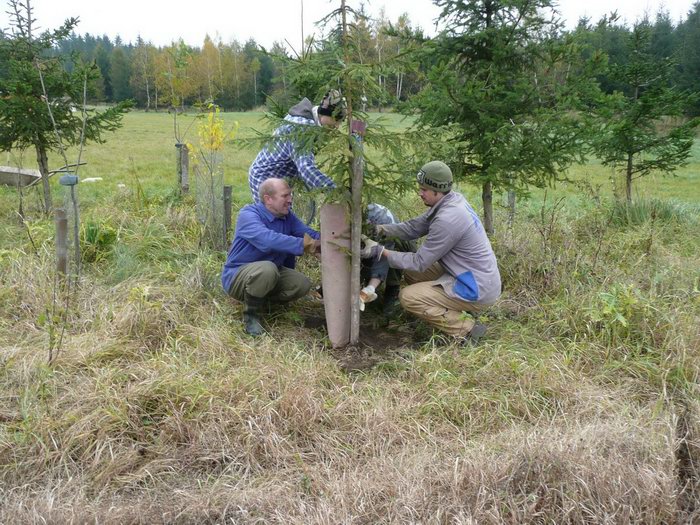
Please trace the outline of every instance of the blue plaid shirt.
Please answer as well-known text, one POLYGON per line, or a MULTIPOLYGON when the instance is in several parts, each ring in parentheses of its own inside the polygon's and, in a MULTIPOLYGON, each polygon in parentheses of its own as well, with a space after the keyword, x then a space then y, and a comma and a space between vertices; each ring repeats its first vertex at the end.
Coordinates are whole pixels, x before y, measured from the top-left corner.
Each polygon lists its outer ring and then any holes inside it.
POLYGON ((300 178, 308 188, 335 188, 336 186, 332 179, 319 170, 316 164, 314 154, 310 152, 299 153, 292 139, 285 139, 284 135, 291 134, 294 125, 315 125, 314 120, 298 116, 286 115, 285 120, 291 123, 280 126, 274 133, 276 140, 270 145, 263 148, 259 153, 249 169, 249 184, 254 202, 259 204, 259 186, 265 180, 272 177, 281 178, 300 178))

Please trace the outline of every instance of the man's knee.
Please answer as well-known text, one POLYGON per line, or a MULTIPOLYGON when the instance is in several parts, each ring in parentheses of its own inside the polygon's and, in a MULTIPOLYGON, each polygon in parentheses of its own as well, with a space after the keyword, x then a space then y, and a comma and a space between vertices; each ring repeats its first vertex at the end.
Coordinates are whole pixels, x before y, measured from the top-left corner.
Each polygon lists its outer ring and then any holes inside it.
POLYGON ((312 284, 310 280, 304 275, 300 275, 300 278, 296 282, 294 287, 290 292, 290 300, 295 300, 300 298, 304 296, 308 293, 310 289, 312 284))
POLYGON ((269 261, 264 261, 256 264, 256 268, 249 276, 246 285, 246 293, 258 297, 264 297, 270 293, 277 284, 280 276, 279 270, 275 264, 269 261))
POLYGON ((419 276, 420 274, 419 272, 408 270, 404 270, 404 281, 410 285, 420 282, 419 276))
POLYGON ((280 301, 287 302, 296 300, 306 295, 310 290, 312 283, 305 275, 296 271, 292 271, 295 273, 287 272, 280 281, 281 288, 277 294, 276 292, 276 298, 280 301))
POLYGON ((416 285, 410 285, 405 287, 400 291, 399 296, 399 300, 401 305, 405 310, 410 311, 414 310, 421 304, 420 297, 421 295, 419 289, 420 287, 416 285))

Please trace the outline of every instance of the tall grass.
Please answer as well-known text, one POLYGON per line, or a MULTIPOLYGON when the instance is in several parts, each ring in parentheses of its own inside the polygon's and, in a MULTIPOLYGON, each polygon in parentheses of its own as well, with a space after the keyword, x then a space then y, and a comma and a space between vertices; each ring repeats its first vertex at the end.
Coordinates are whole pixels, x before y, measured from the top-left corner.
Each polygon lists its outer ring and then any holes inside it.
POLYGON ((696 224, 700 216, 700 206, 696 204, 692 204, 672 201, 664 201, 657 199, 638 199, 630 203, 623 201, 615 201, 611 213, 611 220, 617 225, 638 226, 650 221, 671 222, 688 222, 696 224))
MULTIPOLYGON (((254 340, 242 333, 240 306, 220 291, 219 274, 224 254, 199 249, 194 200, 176 193, 174 155, 166 115, 131 114, 115 139, 88 152, 90 176, 106 175, 103 184, 79 186, 85 228, 82 239, 94 253, 71 297, 63 345, 51 366, 47 366, 48 308, 53 300, 52 222, 40 217, 38 203, 29 206, 29 224, 20 225, 12 213, 16 196, 8 189, 0 192, 0 522, 200 523, 688 523, 698 519, 700 443, 698 381, 700 370, 700 246, 697 234, 697 194, 687 190, 679 178, 684 200, 643 202, 626 209, 608 197, 606 185, 595 198, 568 184, 521 202, 513 229, 499 228, 493 240, 505 285, 504 297, 483 319, 491 330, 483 345, 469 351, 437 337, 405 340, 407 325, 386 327, 397 335, 395 346, 361 350, 374 365, 348 373, 340 355, 329 348, 323 331, 305 327, 304 319, 322 316, 322 307, 310 298, 266 318, 271 334, 254 340)), ((237 207, 247 202, 246 171, 254 150, 231 150, 224 154, 227 180, 238 186, 237 207)), ((257 124, 254 115, 227 115, 249 129, 257 124)), ((411 196, 406 196, 403 216, 423 207, 411 196)), ((300 267, 318 280, 318 265, 305 260, 300 267)), ((593 165, 574 169, 580 174, 597 168, 593 165)), ((604 174, 590 181, 607 184, 604 174)), ((504 209, 496 222, 506 225, 504 209)))

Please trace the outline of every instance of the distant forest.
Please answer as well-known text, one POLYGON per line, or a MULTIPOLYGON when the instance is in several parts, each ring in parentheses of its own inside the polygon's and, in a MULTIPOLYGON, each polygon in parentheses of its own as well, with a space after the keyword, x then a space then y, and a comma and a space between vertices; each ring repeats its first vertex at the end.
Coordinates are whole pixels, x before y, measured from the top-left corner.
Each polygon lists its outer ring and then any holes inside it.
MULTIPOLYGON (((92 102, 112 103, 132 98, 141 109, 154 110, 214 103, 226 110, 248 110, 268 103, 268 96, 283 103, 298 97, 287 80, 288 71, 311 53, 323 53, 334 45, 332 35, 320 41, 307 41, 308 49, 291 51, 280 42, 265 50, 253 39, 242 44, 234 39, 228 43, 205 37, 201 47, 191 47, 179 40, 166 47, 157 47, 141 37, 134 43, 125 43, 118 36, 112 41, 108 36, 72 34, 55 53, 72 56, 72 60, 94 61, 100 72, 100 79, 92 86, 90 96, 92 102)), ((371 108, 392 106, 420 90, 428 64, 421 63, 420 53, 405 53, 418 48, 428 40, 404 14, 396 22, 358 18, 353 25, 354 38, 362 42, 360 62, 382 61, 389 64, 378 80, 383 89, 383 94, 366 101, 371 108)), ((652 51, 655 57, 674 61, 676 74, 673 81, 677 87, 694 91, 700 83, 700 2, 696 2, 682 22, 675 25, 666 11, 660 11, 653 19, 646 19, 636 23, 647 26, 651 33, 652 51)), ((574 31, 562 32, 561 37, 576 37, 580 43, 581 54, 606 53, 611 69, 630 60, 625 43, 633 29, 612 16, 600 20, 580 19, 574 31)), ((604 73, 598 80, 604 91, 611 93, 619 87, 604 73)), ((690 111, 700 115, 700 101, 696 101, 690 111)))

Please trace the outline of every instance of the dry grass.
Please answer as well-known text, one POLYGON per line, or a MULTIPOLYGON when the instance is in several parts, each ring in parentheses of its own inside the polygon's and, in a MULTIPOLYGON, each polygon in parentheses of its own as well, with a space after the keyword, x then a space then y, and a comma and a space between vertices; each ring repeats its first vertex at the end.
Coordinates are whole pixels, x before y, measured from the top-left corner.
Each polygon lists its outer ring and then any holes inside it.
POLYGON ((320 448, 289 450, 289 437, 281 440, 274 411, 248 417, 237 430, 217 437, 215 451, 197 439, 167 459, 144 459, 144 451, 123 451, 117 463, 130 474, 114 472, 110 485, 90 495, 84 488, 94 485, 88 469, 75 479, 56 480, 50 493, 19 488, 4 494, 4 520, 31 521, 92 521, 110 523, 194 522, 367 523, 387 522, 456 523, 553 522, 586 523, 669 523, 677 517, 673 425, 646 410, 622 416, 606 416, 569 425, 542 420, 535 428, 518 426, 474 441, 456 429, 441 432, 406 423, 397 429, 389 413, 366 414, 355 423, 363 445, 345 444, 346 454, 335 432, 318 438, 320 448))
MULTIPOLYGON (((303 316, 320 316, 321 306, 307 299, 268 318, 274 334, 254 341, 241 333, 240 306, 223 295, 218 281, 222 254, 199 250, 192 201, 171 194, 157 172, 153 181, 143 176, 145 198, 130 189, 109 197, 91 194, 83 215, 118 232, 114 246, 100 246, 102 258, 86 266, 79 286, 73 286, 60 350, 47 365, 50 335, 62 331, 62 295, 54 310, 51 221, 30 221, 31 240, 7 210, 14 202, 9 194, 0 194, 0 324, 0 522, 5 523, 584 523, 689 523, 700 520, 700 395, 700 275, 696 209, 670 206, 670 215, 633 225, 612 222, 610 206, 568 204, 568 208, 524 206, 513 230, 500 230, 494 240, 507 290, 501 302, 486 315, 490 338, 480 347, 466 352, 438 337, 373 356, 374 367, 347 373, 320 331, 304 327, 303 316)), ((303 268, 317 279, 317 266, 304 264, 303 268)), ((148 157, 140 144, 133 155, 148 157)))

